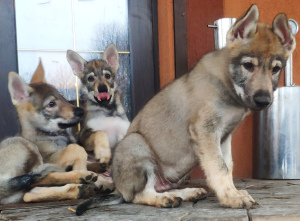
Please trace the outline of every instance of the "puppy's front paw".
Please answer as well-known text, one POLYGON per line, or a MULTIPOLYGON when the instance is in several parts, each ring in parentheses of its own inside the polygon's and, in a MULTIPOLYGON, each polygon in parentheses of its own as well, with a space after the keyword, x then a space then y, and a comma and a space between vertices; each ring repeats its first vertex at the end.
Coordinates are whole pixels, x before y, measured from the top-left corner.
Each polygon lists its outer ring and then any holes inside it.
POLYGON ((97 161, 98 159, 100 163, 109 164, 109 163, 111 159, 111 149, 108 147, 98 147, 100 148, 96 148, 94 151, 95 157, 97 161))
POLYGON ((251 196, 247 191, 243 190, 237 191, 239 190, 233 189, 227 189, 229 190, 224 193, 226 194, 219 195, 218 198, 220 202, 221 205, 225 207, 236 208, 244 208, 248 209, 253 208, 259 204, 251 197, 251 196))
POLYGON ((87 165, 87 170, 90 171, 97 173, 103 173, 107 171, 108 167, 107 167, 108 165, 104 163, 102 164, 98 163, 100 162, 96 162, 90 163, 90 161, 87 165))

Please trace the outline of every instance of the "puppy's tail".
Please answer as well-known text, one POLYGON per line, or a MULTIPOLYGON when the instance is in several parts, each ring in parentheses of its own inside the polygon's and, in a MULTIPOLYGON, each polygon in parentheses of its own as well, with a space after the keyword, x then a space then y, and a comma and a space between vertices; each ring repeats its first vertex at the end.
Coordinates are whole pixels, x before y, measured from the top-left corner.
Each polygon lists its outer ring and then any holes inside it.
POLYGON ((30 173, 11 178, 5 181, 0 182, 0 199, 4 198, 13 194, 20 191, 30 188, 31 185, 39 181, 49 174, 49 173, 54 172, 62 171, 63 170, 59 167, 53 164, 42 164, 31 172, 30 173))
POLYGON ((113 205, 120 204, 124 202, 124 200, 121 194, 108 194, 110 195, 106 195, 95 198, 91 198, 78 205, 76 209, 76 215, 81 215, 87 210, 91 208, 95 208, 97 207, 109 205, 113 205))

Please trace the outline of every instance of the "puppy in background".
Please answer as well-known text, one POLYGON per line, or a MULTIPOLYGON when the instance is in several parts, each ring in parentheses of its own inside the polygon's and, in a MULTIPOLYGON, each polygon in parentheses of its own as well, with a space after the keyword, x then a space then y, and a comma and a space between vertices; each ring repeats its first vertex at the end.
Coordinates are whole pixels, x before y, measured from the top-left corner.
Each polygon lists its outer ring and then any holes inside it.
POLYGON ((96 59, 89 61, 84 60, 79 54, 71 50, 67 50, 67 59, 75 75, 79 77, 82 83, 83 96, 86 98, 86 102, 84 106, 86 110, 86 114, 81 124, 82 129, 78 134, 78 143, 84 147, 88 151, 93 151, 96 160, 102 164, 109 164, 112 151, 125 135, 130 124, 122 105, 120 95, 116 81, 116 75, 119 65, 119 59, 118 52, 114 44, 110 44, 104 51, 102 59, 96 59))
POLYGON ((86 184, 94 183, 98 179, 97 174, 87 171, 87 155, 85 150, 80 146, 75 143, 75 139, 66 129, 77 125, 84 113, 83 109, 71 105, 54 87, 46 83, 44 77, 44 71, 41 62, 33 76, 30 84, 28 84, 16 73, 10 71, 8 79, 8 87, 11 97, 12 102, 16 107, 21 128, 21 136, 12 137, 8 138, 1 142, 0 147, 0 204, 12 203, 25 201, 30 202, 81 198, 89 196, 94 193, 94 187, 86 184), (32 189, 33 186, 44 186, 53 185, 56 187, 36 187, 32 189), (64 172, 68 170, 74 170, 69 172, 64 172))

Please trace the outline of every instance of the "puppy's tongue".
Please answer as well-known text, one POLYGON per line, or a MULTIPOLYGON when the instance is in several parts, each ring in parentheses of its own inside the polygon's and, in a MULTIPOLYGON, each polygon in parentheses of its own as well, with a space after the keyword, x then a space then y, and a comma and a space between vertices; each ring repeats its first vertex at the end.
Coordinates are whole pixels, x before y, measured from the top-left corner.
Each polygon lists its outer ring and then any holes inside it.
POLYGON ((104 100, 109 100, 110 96, 110 94, 106 92, 101 92, 103 93, 98 93, 97 98, 99 101, 104 100))

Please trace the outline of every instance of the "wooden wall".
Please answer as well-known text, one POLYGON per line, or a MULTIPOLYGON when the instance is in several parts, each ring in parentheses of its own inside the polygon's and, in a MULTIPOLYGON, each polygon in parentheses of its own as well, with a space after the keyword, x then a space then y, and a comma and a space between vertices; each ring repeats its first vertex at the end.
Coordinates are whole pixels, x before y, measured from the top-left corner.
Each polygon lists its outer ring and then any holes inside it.
MULTIPOLYGON (((288 18, 292 18, 300 23, 300 1, 296 0, 261 0, 259 1, 249 0, 186 0, 186 6, 187 37, 188 53, 188 68, 192 69, 200 58, 207 53, 214 50, 214 46, 213 29, 207 28, 207 24, 212 24, 216 20, 225 17, 237 17, 244 13, 253 3, 257 4, 260 12, 260 21, 266 23, 271 24, 275 16, 279 13, 283 12, 287 14, 288 18)), ((172 29, 171 20, 173 23, 173 18, 166 15, 166 9, 160 10, 163 6, 172 11, 172 1, 158 0, 158 14, 162 13, 163 19, 158 19, 159 27, 159 55, 161 87, 174 79, 175 75, 173 70, 174 64, 174 50, 170 43, 174 41, 174 28, 172 29), (168 25, 166 29, 164 25, 168 25)), ((253 159, 252 155, 253 149, 253 131, 252 115, 249 115, 234 133, 232 143, 232 149, 234 164, 234 176, 243 178, 248 177, 252 177, 252 171, 253 159)), ((293 55, 294 63, 294 81, 298 86, 300 83, 300 76, 296 71, 300 66, 300 61, 299 50, 296 49, 293 55)), ((200 168, 196 168, 192 173, 192 178, 199 178, 203 177, 203 173, 200 168)), ((297 34, 296 39, 299 43, 300 34, 297 34)), ((280 85, 283 85, 284 75, 280 81, 280 85)))

